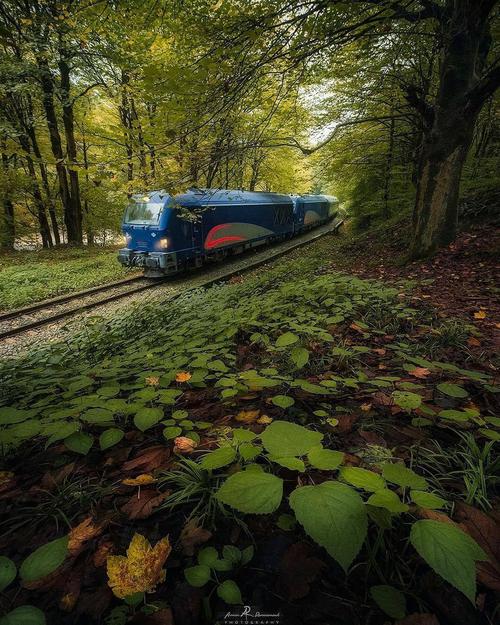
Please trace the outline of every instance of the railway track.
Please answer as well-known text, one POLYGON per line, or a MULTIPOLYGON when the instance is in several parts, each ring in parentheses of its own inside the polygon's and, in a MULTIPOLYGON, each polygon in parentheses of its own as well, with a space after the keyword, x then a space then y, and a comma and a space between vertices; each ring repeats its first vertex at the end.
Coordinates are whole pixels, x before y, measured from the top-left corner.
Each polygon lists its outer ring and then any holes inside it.
MULTIPOLYGON (((26 307, 20 308, 0 314, 0 341, 54 322, 146 290, 152 289, 166 283, 164 279, 148 279, 141 276, 126 279, 42 301, 26 307), (78 299, 78 305, 68 307, 67 304, 78 299), (104 297, 97 297, 101 293, 105 293, 104 297)), ((342 221, 333 223, 331 228, 322 231, 312 236, 310 231, 297 239, 294 244, 287 244, 277 245, 276 252, 255 260, 249 258, 249 262, 243 269, 239 266, 235 269, 229 264, 228 271, 213 278, 207 276, 207 280, 197 286, 208 286, 259 266, 289 252, 312 242, 330 233, 336 232, 342 223, 342 221)))

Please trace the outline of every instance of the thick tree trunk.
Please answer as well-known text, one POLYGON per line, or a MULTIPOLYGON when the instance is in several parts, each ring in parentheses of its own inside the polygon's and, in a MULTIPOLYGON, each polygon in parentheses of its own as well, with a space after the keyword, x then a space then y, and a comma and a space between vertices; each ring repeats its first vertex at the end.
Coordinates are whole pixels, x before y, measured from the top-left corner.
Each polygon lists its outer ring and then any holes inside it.
MULTIPOLYGON (((13 250, 15 241, 14 205, 10 195, 9 188, 7 188, 3 195, 3 223, 1 224, 0 237, 0 250, 13 250)), ((8 172, 8 157, 2 150, 2 167, 7 178, 8 172)))
POLYGON ((417 189, 413 220, 414 236, 410 252, 410 258, 423 257, 448 244, 454 240, 457 231, 459 190, 463 165, 471 143, 475 123, 481 107, 490 93, 490 89, 477 90, 491 43, 491 38, 488 28, 488 15, 493 4, 488 0, 447 0, 445 12, 441 24, 443 31, 444 47, 442 55, 439 85, 435 104, 432 108, 417 99, 413 103, 420 104, 425 123, 424 139, 418 173, 417 189))
POLYGON ((77 166, 77 148, 75 139, 73 105, 70 95, 70 67, 66 59, 64 51, 61 51, 61 58, 59 62, 61 89, 63 121, 65 132, 67 154, 68 158, 68 169, 70 184, 70 211, 67 222, 71 224, 68 228, 68 242, 79 244, 83 244, 82 217, 82 212, 78 171, 74 168, 77 166), (71 239, 69 235, 70 229, 72 234, 71 239))

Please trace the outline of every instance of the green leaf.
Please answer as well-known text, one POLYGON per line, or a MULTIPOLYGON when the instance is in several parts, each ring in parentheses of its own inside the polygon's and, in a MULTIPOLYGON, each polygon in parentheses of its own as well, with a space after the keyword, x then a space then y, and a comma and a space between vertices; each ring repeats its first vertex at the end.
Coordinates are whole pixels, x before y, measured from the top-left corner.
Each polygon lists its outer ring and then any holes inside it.
POLYGON ((292 423, 284 421, 273 421, 264 431, 261 435, 262 442, 267 451, 273 456, 280 457, 298 456, 305 455, 312 448, 318 446, 323 438, 323 434, 292 423))
POLYGON ((367 520, 366 509, 360 496, 355 490, 344 484, 334 481, 328 481, 316 486, 306 486, 295 489, 290 496, 290 505, 299 521, 307 533, 331 555, 346 571, 358 553, 367 533, 367 520))
POLYGON ((249 462, 247 461, 253 460, 263 451, 262 447, 248 443, 242 443, 238 448, 238 452, 243 460, 249 462))
POLYGON ((282 395, 278 395, 273 397, 271 401, 275 405, 281 408, 285 409, 293 405, 294 405, 295 402, 293 398, 288 396, 282 395))
POLYGON ((308 453, 308 459, 310 464, 314 467, 321 470, 333 470, 338 468, 342 463, 344 459, 344 453, 338 451, 326 449, 320 446, 311 449, 308 453))
POLYGON ((286 332, 279 337, 276 342, 276 346, 279 347, 283 347, 288 346, 295 343, 299 340, 298 336, 290 332, 286 332))
POLYGON ((17 574, 17 570, 16 566, 12 560, 5 556, 0 556, 0 592, 3 592, 15 578, 17 574))
POLYGON ((139 430, 144 431, 154 426, 162 420, 164 416, 162 408, 155 408, 143 407, 138 411, 134 417, 134 424, 139 430))
POLYGON ((392 393, 392 397, 396 405, 400 407, 404 410, 409 411, 413 410, 417 408, 421 405, 422 401, 422 397, 418 394, 407 391, 395 391, 392 393))
POLYGON ((217 571, 222 571, 226 572, 232 570, 233 568, 233 564, 229 560, 223 559, 218 559, 213 563, 212 568, 217 571))
POLYGON ((438 390, 447 395, 456 398, 464 398, 468 396, 468 392, 462 387, 458 385, 450 383, 442 383, 437 385, 438 390))
POLYGON ((136 606, 143 602, 145 596, 145 592, 137 592, 132 594, 125 597, 124 600, 125 604, 135 607, 136 606))
POLYGON ((443 499, 433 493, 429 493, 421 491, 416 490, 412 490, 410 494, 411 499, 414 503, 420 507, 430 509, 439 509, 445 507, 447 502, 443 499))
POLYGON ((264 514, 274 512, 280 505, 283 493, 283 480, 271 474, 260 471, 247 469, 231 476, 227 479, 215 495, 218 500, 244 513, 264 514))
POLYGON ((163 431, 163 436, 168 440, 174 439, 182 434, 182 428, 177 426, 169 426, 171 427, 166 427, 163 431))
POLYGON ((294 529, 296 525, 296 519, 292 515, 286 514, 281 514, 278 518, 276 523, 279 528, 285 531, 290 531, 294 529))
POLYGON ((290 355, 291 360, 295 364, 296 368, 301 368, 305 366, 309 360, 310 352, 306 349, 302 347, 294 347, 290 355))
POLYGON ((90 424, 100 425, 104 424, 113 423, 114 419, 112 411, 102 408, 91 408, 84 413, 80 419, 90 424))
POLYGON ((90 450, 93 444, 93 437, 87 433, 79 432, 75 432, 68 437, 64 441, 64 445, 70 450, 74 452, 82 455, 86 455, 90 450))
POLYGON ((225 545, 223 548, 223 558, 231 563, 235 566, 239 564, 242 558, 242 554, 241 550, 234 546, 230 545, 225 545))
POLYGON ((341 478, 347 482, 358 488, 371 492, 377 491, 385 488, 386 484, 383 478, 378 474, 366 469, 355 467, 343 467, 340 472, 341 478))
POLYGON ((115 445, 121 441, 124 436, 124 432, 117 428, 111 428, 106 430, 100 435, 99 440, 100 447, 103 451, 115 445))
POLYGON ((218 554, 217 550, 213 547, 209 546, 204 548, 199 551, 197 557, 199 564, 207 566, 212 567, 214 563, 218 560, 218 554))
POLYGON ((210 579, 211 574, 209 566, 204 565, 195 565, 195 566, 184 569, 184 575, 187 581, 191 586, 196 587, 201 587, 205 585, 210 579))
POLYGON ((475 569, 475 560, 488 560, 486 554, 473 539, 455 526, 450 524, 432 520, 419 520, 412 525, 410 536, 410 541, 419 554, 438 574, 468 597, 474 605, 476 592, 475 569))
POLYGON ((244 566, 253 559, 254 555, 254 549, 253 545, 251 545, 242 550, 241 565, 244 566))
POLYGON ((46 625, 46 618, 44 613, 39 608, 29 605, 24 605, 16 608, 1 618, 0 619, 0 625, 46 625))
POLYGON ((384 508, 393 513, 407 512, 410 506, 403 504, 398 496, 395 492, 388 489, 382 489, 372 494, 367 501, 367 504, 377 507, 384 508))
POLYGON ((427 480, 424 477, 420 476, 410 469, 399 463, 395 464, 387 463, 382 467, 382 474, 385 479, 390 482, 398 485, 402 487, 409 487, 415 489, 424 490, 428 488, 427 480))
POLYGON ((241 604, 243 603, 240 590, 236 583, 232 580, 227 580, 220 584, 217 588, 217 595, 224 601, 228 604, 232 605, 241 604))
POLYGON ((234 461, 237 455, 236 451, 233 447, 228 446, 224 447, 221 447, 204 455, 200 462, 201 467, 207 470, 220 468, 226 466, 234 461))
POLYGON ((234 428, 232 432, 233 439, 239 442, 249 442, 255 439, 258 436, 253 432, 244 428, 234 428))
POLYGON ((68 552, 68 536, 50 542, 38 548, 25 559, 21 565, 19 573, 24 582, 31 582, 42 578, 48 575, 57 569, 64 561, 68 552))
POLYGON ((268 459, 290 470, 295 470, 301 472, 305 472, 305 466, 304 462, 300 459, 292 456, 286 457, 276 457, 271 454, 268 455, 268 459))
POLYGON ((387 585, 379 585, 370 587, 370 593, 375 602, 383 612, 385 612, 391 619, 403 619, 406 614, 406 599, 403 593, 394 587, 387 585))

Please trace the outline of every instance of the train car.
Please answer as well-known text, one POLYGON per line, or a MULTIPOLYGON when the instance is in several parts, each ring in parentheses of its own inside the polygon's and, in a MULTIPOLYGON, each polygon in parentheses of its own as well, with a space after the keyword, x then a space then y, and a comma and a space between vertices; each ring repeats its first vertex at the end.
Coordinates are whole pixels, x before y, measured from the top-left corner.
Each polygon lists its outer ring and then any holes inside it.
POLYGON ((144 267, 145 276, 158 277, 177 273, 187 268, 200 266, 205 262, 293 236, 301 231, 324 222, 332 217, 332 201, 325 196, 292 196, 273 193, 206 189, 194 188, 183 194, 173 196, 163 191, 154 191, 147 194, 132 196, 126 209, 122 225, 127 246, 119 251, 118 259, 122 265, 144 267))

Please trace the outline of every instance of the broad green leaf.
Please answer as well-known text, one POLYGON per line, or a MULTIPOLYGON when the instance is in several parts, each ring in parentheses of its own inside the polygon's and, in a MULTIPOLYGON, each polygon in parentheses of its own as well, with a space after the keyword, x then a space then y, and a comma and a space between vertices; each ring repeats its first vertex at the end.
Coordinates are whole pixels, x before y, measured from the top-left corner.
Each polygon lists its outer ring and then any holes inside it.
POLYGON ((253 545, 251 545, 242 550, 241 562, 241 566, 244 566, 253 559, 254 555, 254 549, 253 545))
POLYGON ((239 442, 249 442, 254 440, 258 436, 253 432, 244 428, 234 428, 232 432, 233 439, 239 442))
POLYGON ((304 462, 300 459, 292 456, 286 457, 276 457, 271 454, 268 455, 268 459, 290 470, 295 470, 301 472, 305 472, 305 466, 304 462))
POLYGON ((293 398, 288 396, 282 395, 278 395, 273 397, 271 401, 275 405, 281 408, 285 409, 293 405, 294 405, 295 402, 293 398))
POLYGON ((163 436, 168 440, 174 439, 182 434, 182 428, 177 426, 169 426, 171 427, 166 427, 163 431, 163 436))
POLYGON ((422 397, 418 394, 407 391, 395 391, 392 393, 392 397, 396 405, 400 407, 404 410, 409 411, 413 410, 417 408, 421 405, 422 401, 422 397))
POLYGON ((100 447, 103 451, 115 445, 121 441, 124 435, 123 431, 117 428, 111 428, 106 430, 100 435, 99 440, 100 447))
POLYGON ((328 481, 316 486, 305 486, 295 489, 290 496, 290 505, 294 512, 298 521, 309 535, 329 553, 346 571, 358 553, 367 534, 367 522, 366 509, 360 496, 355 490, 344 484, 334 481, 328 481))
POLYGON ((372 597, 381 610, 387 614, 391 619, 403 619, 406 614, 406 599, 403 593, 394 587, 387 585, 379 585, 370 587, 370 593, 372 597))
POLYGON ((283 493, 283 480, 271 474, 260 471, 246 469, 231 476, 227 479, 215 495, 218 500, 244 513, 265 514, 274 512, 280 505, 283 493))
POLYGON ((162 408, 154 408, 144 407, 137 412, 134 417, 134 424, 139 430, 144 431, 154 426, 162 420, 164 416, 162 408))
POLYGON ((290 357, 293 363, 295 364, 296 368, 301 368, 305 366, 309 360, 310 352, 306 349, 302 347, 294 347, 291 352, 290 357))
POLYGON ((209 546, 201 549, 198 553, 197 558, 199 564, 207 566, 212 567, 214 563, 218 560, 218 554, 217 550, 213 547, 209 546))
POLYGON ((65 422, 64 423, 50 424, 50 428, 46 428, 48 430, 50 429, 50 435, 46 442, 45 447, 49 447, 52 443, 68 438, 72 434, 78 431, 79 427, 78 423, 74 422, 73 423, 65 422))
POLYGON ((12 560, 5 556, 0 556, 0 592, 3 592, 15 578, 17 574, 17 570, 16 566, 12 560))
POLYGON ((459 410, 450 409, 446 409, 439 412, 439 416, 441 418, 458 422, 466 422, 470 420, 470 416, 467 412, 459 410))
POLYGON ((247 461, 253 460, 263 451, 262 447, 248 443, 241 443, 238 448, 238 452, 243 460, 249 462, 247 461))
POLYGON ((456 398, 464 398, 468 396, 468 392, 462 387, 458 385, 450 383, 442 383, 437 385, 438 390, 447 395, 456 398))
POLYGON ((294 516, 287 514, 281 514, 278 518, 276 523, 279 528, 285 531, 290 531, 294 529, 296 525, 296 520, 294 516))
POLYGON ((195 565, 195 566, 184 569, 184 575, 187 581, 191 586, 196 587, 201 587, 205 585, 210 579, 211 574, 209 566, 204 565, 195 565))
POLYGON ((233 605, 238 605, 243 603, 240 590, 236 583, 232 580, 227 580, 220 584, 217 588, 217 595, 224 601, 228 604, 233 605))
POLYGON ((382 468, 382 474, 385 479, 390 482, 398 485, 402 487, 408 487, 420 490, 425 490, 428 486, 426 479, 400 463, 385 463, 382 468))
POLYGON ((468 597, 474 605, 476 590, 476 578, 475 561, 480 560, 488 560, 487 556, 475 541, 457 527, 450 524, 432 520, 419 520, 412 525, 410 536, 410 541, 420 555, 438 574, 468 597))
POLYGON ((230 545, 225 545, 223 548, 223 558, 228 561, 234 565, 238 565, 242 558, 242 554, 241 550, 234 546, 230 545))
POLYGON ((333 470, 338 468, 342 463, 344 459, 344 453, 338 451, 326 449, 320 446, 312 448, 309 452, 307 456, 310 464, 314 467, 321 470, 333 470))
POLYGON ((66 536, 43 545, 37 549, 26 558, 21 565, 19 573, 24 582, 31 582, 42 578, 48 575, 57 569, 64 561, 68 552, 68 537, 66 536))
POLYGON ((313 431, 293 423, 282 421, 273 421, 264 431, 261 435, 262 442, 267 451, 273 456, 278 457, 283 457, 298 456, 305 455, 312 448, 319 445, 323 437, 322 433, 313 431))
POLYGON ((276 342, 276 346, 279 347, 283 347, 288 346, 295 343, 299 340, 298 336, 290 332, 286 332, 279 337, 276 342))
POLYGON ((75 432, 63 441, 66 448, 76 453, 83 455, 87 455, 91 448, 94 440, 92 436, 86 433, 80 432, 75 432))
POLYGON ((369 470, 357 467, 343 467, 340 471, 340 475, 342 479, 356 487, 369 492, 380 490, 385 488, 386 484, 384 480, 380 475, 369 470))
POLYGON ((445 507, 447 502, 445 500, 433 493, 428 493, 423 491, 411 490, 410 496, 413 502, 420 507, 430 509, 439 509, 445 507))
POLYGON ((37 607, 30 605, 24 605, 16 608, 8 613, 0 619, 0 625, 46 625, 46 618, 44 613, 37 607))
POLYGON ((408 512, 409 506, 403 503, 395 492, 388 489, 382 489, 372 494, 367 501, 367 504, 377 507, 384 508, 393 513, 397 513, 408 512))
POLYGON ((114 420, 112 411, 102 408, 91 408, 84 413, 80 419, 88 423, 97 425, 113 423, 114 420))
POLYGON ((226 466, 234 461, 236 457, 236 451, 233 447, 228 446, 224 447, 221 447, 204 455, 200 462, 201 467, 207 470, 220 468, 226 466))

